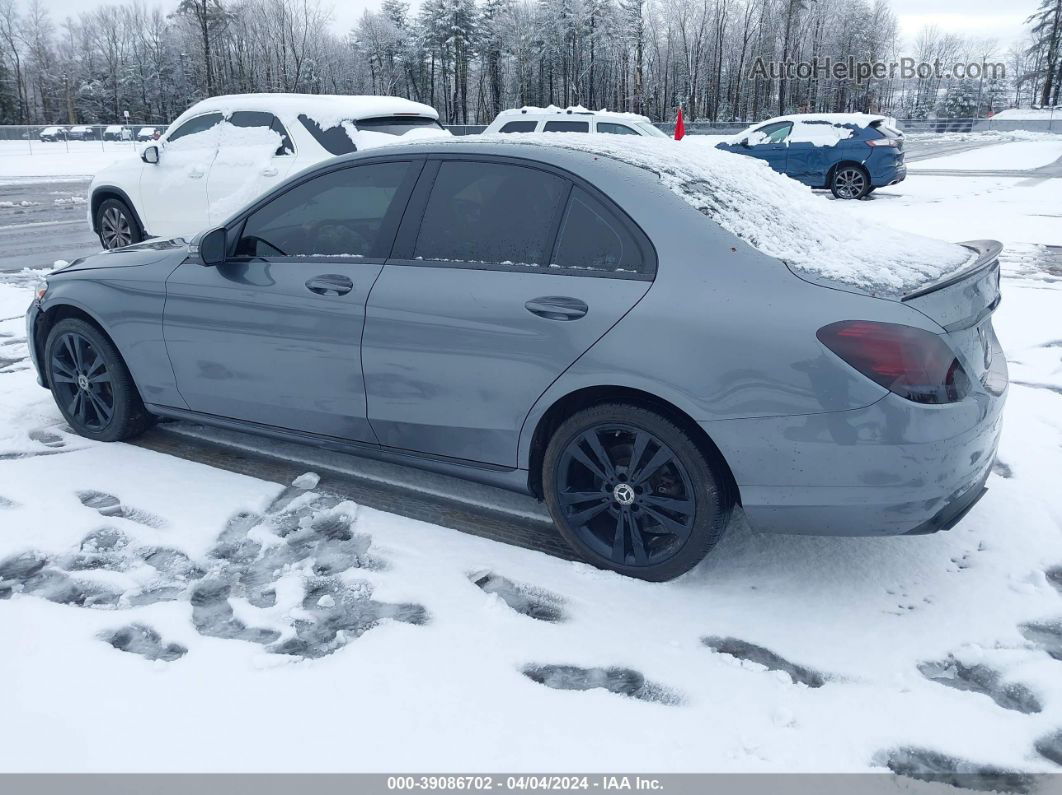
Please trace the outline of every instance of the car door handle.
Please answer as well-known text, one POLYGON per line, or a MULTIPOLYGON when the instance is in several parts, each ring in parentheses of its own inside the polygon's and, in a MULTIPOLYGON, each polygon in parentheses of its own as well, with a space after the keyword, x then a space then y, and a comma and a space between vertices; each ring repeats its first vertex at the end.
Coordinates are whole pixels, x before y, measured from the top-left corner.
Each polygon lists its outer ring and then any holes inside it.
POLYGON ((188 177, 193 179, 197 179, 201 178, 205 175, 204 171, 197 169, 193 169, 188 171, 188 177))
POLYGON ((325 274, 308 279, 304 284, 310 291, 320 295, 335 295, 340 296, 349 293, 353 288, 353 281, 349 278, 345 276, 336 274, 325 274))
POLYGON ((274 167, 265 167, 260 172, 262 176, 271 177, 278 175, 278 169, 274 167))
POLYGON ((588 305, 584 302, 575 298, 559 296, 547 296, 530 300, 525 303, 525 308, 531 313, 546 319, 563 321, 576 320, 586 315, 588 311, 588 305))

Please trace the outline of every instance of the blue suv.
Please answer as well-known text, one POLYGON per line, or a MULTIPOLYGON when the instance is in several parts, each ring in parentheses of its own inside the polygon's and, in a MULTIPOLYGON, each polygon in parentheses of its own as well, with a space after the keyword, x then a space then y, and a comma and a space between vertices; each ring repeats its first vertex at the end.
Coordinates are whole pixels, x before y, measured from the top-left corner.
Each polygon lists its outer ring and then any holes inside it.
POLYGON ((716 148, 765 160, 775 170, 814 188, 829 188, 837 199, 862 199, 875 188, 898 183, 906 177, 902 133, 888 126, 885 117, 853 113, 849 114, 802 114, 771 119, 740 134, 731 141, 718 144, 716 148))

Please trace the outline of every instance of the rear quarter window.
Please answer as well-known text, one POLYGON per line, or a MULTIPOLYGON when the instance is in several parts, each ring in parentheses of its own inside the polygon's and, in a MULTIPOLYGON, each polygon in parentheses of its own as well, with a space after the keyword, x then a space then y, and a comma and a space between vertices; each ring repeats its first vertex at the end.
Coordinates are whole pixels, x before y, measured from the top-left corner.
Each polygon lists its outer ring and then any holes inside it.
POLYGON ((356 152, 356 147, 348 132, 345 125, 341 124, 327 129, 322 129, 318 122, 305 114, 301 114, 297 117, 301 123, 322 148, 331 154, 336 156, 356 152))

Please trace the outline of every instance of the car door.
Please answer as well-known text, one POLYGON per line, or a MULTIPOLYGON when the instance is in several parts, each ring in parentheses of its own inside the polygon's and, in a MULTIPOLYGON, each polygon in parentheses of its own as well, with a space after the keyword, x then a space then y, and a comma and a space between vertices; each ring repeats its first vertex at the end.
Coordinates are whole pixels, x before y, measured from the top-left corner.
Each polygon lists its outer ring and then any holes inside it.
POLYGON ((207 187, 207 175, 217 151, 222 114, 214 112, 194 117, 184 122, 163 139, 158 163, 142 168, 140 186, 141 201, 138 210, 149 235, 166 238, 180 236, 190 237, 206 228, 209 222, 207 187))
POLYGON ((294 146, 285 128, 272 113, 257 111, 235 111, 220 125, 218 152, 210 168, 207 180, 207 193, 209 204, 209 220, 211 224, 220 224, 251 201, 282 182, 292 170, 296 155, 294 146))
POLYGON ((366 416, 360 349, 366 299, 389 251, 408 196, 423 161, 407 157, 342 167, 306 178, 278 195, 268 197, 231 228, 230 256, 220 267, 206 267, 190 259, 168 277, 164 327, 167 348, 180 394, 193 411, 280 428, 375 444, 366 416))
POLYGON ((536 398, 643 297, 650 284, 653 255, 649 243, 620 212, 560 174, 520 161, 452 156, 429 161, 406 214, 393 257, 387 262, 369 297, 362 351, 369 421, 383 446, 515 468, 518 435, 536 398))
POLYGON ((786 173, 788 154, 788 144, 787 139, 791 132, 793 126, 791 122, 776 122, 757 129, 748 138, 749 146, 737 148, 743 153, 764 160, 775 170, 781 173, 786 173))

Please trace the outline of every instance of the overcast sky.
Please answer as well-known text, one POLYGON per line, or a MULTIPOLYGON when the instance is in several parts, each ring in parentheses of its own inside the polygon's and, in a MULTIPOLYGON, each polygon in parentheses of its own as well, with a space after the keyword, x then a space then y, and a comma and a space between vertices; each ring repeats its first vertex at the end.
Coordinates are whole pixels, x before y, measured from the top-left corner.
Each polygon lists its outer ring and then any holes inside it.
MULTIPOLYGON (((972 36, 998 39, 1004 51, 1016 39, 1023 36, 1025 19, 1033 12, 1038 4, 1036 0, 1015 0, 1005 3, 993 0, 892 0, 892 6, 899 19, 901 34, 908 38, 914 36, 926 24, 935 24, 943 30, 972 36)), ((353 26, 366 8, 376 9, 381 0, 338 0, 334 5, 334 26, 338 31, 346 32, 353 26)), ((113 4, 115 0, 44 0, 57 21, 81 11, 107 4, 113 4)), ((179 0, 143 0, 150 6, 157 6, 167 12, 176 8, 179 0)))

